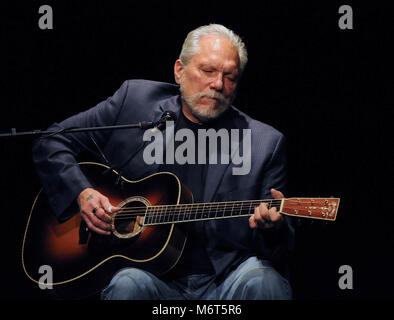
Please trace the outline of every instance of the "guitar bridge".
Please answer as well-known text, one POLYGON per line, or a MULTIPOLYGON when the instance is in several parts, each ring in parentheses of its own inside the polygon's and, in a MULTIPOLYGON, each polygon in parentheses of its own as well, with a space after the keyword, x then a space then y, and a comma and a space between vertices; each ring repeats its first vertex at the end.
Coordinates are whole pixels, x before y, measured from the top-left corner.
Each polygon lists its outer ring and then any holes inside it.
POLYGON ((89 230, 85 221, 83 219, 80 224, 79 233, 79 244, 86 244, 88 241, 90 231, 89 230))

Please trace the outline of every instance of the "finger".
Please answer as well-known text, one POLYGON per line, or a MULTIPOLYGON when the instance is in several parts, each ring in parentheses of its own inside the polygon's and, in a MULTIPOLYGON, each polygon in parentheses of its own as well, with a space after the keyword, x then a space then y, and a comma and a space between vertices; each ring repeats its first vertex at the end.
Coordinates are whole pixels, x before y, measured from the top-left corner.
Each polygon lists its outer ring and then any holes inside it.
POLYGON ((97 213, 93 213, 93 211, 87 212, 86 215, 90 222, 96 227, 102 230, 109 231, 107 230, 111 230, 112 227, 111 224, 104 221, 99 217, 102 216, 106 215, 106 214, 102 208, 100 208, 95 212, 97 213))
POLYGON ((100 201, 100 203, 98 207, 95 208, 98 210, 93 209, 92 211, 95 216, 96 216, 101 220, 106 223, 111 223, 112 219, 111 218, 106 211, 104 206, 102 205, 103 201, 100 201))
POLYGON ((284 198, 284 197, 283 193, 273 188, 271 188, 270 192, 274 199, 279 199, 284 198))
POLYGON ((105 211, 110 214, 116 212, 120 210, 121 209, 117 207, 112 205, 107 197, 102 197, 100 200, 102 208, 104 208, 105 211))
POLYGON ((110 232, 97 227, 89 221, 88 223, 87 221, 87 225, 89 229, 99 234, 104 235, 110 235, 110 232))
POLYGON ((90 230, 102 235, 108 235, 111 233, 108 231, 98 227, 94 224, 89 216, 85 212, 81 212, 81 215, 87 226, 90 230))
POLYGON ((270 217, 269 215, 269 211, 266 203, 262 203, 257 207, 255 207, 254 212, 254 213, 250 219, 249 223, 252 228, 260 227, 264 229, 264 228, 272 226, 271 225, 270 217))
POLYGON ((279 220, 283 219, 283 217, 279 211, 277 211, 276 207, 272 207, 274 208, 269 209, 269 216, 270 221, 275 222, 279 221, 279 220))
POLYGON ((256 226, 258 226, 256 220, 255 222, 255 218, 254 215, 251 215, 249 219, 249 224, 250 228, 254 229, 258 227, 256 226))
POLYGON ((106 224, 110 224, 112 221, 111 217, 108 214, 101 206, 100 208, 98 208, 96 212, 93 212, 94 215, 106 224))
POLYGON ((256 220, 257 220, 264 223, 270 221, 270 214, 268 208, 268 204, 266 203, 262 203, 257 207, 256 214, 256 220))

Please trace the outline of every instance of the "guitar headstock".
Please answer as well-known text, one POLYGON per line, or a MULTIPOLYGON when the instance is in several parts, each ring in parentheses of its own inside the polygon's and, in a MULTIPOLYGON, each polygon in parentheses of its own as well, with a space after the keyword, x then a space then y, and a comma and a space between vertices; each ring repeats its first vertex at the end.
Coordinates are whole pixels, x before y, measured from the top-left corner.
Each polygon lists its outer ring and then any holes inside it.
POLYGON ((340 199, 338 198, 288 198, 283 200, 282 205, 280 209, 281 213, 288 215, 308 218, 321 219, 331 221, 335 221, 339 205, 340 199))

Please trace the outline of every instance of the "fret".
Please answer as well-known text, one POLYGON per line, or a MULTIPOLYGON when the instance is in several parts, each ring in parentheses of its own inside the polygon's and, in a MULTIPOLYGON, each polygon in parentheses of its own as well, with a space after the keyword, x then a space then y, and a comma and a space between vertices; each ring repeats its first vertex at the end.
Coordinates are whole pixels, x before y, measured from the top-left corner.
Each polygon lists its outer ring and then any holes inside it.
POLYGON ((206 205, 204 202, 203 207, 200 211, 199 209, 199 214, 197 219, 203 219, 205 206, 206 205))
POLYGON ((189 205, 182 205, 181 210, 180 209, 178 213, 177 217, 178 216, 176 221, 180 222, 185 220, 185 211, 187 210, 188 206, 189 205))
POLYGON ((154 211, 155 207, 149 207, 149 209, 151 212, 151 217, 152 215, 151 222, 153 224, 157 222, 156 220, 157 218, 155 214, 154 215, 154 211))
POLYGON ((158 214, 157 210, 158 208, 154 206, 153 207, 153 212, 155 216, 155 223, 159 223, 160 221, 159 222, 160 216, 158 214))
POLYGON ((178 218, 178 214, 181 209, 181 205, 179 205, 175 207, 171 207, 167 206, 166 209, 166 213, 169 222, 173 222, 178 218))
POLYGON ((161 212, 163 217, 163 222, 170 222, 171 215, 170 214, 166 214, 167 212, 168 206, 161 206, 160 209, 161 212))
POLYGON ((146 208, 145 213, 143 217, 143 225, 148 224, 149 216, 147 214, 147 209, 149 208, 146 208))
POLYGON ((209 204, 207 203, 208 204, 204 204, 201 215, 201 219, 205 219, 209 218, 208 213, 208 208, 209 204))
POLYGON ((151 212, 150 211, 150 207, 146 207, 146 215, 149 217, 147 221, 146 219, 146 224, 152 224, 153 220, 153 217, 151 212))
POLYGON ((191 220, 197 220, 198 210, 198 204, 197 206, 196 204, 192 206, 192 209, 194 209, 194 214, 191 209, 190 221, 191 220))
POLYGON ((167 211, 169 207, 170 206, 165 206, 161 208, 163 216, 164 216, 164 221, 169 222, 171 221, 171 218, 173 218, 171 214, 171 209, 170 211, 167 215, 167 211))
POLYGON ((156 206, 156 212, 158 213, 156 213, 158 216, 158 221, 159 223, 163 223, 164 216, 163 216, 159 206, 156 206))
POLYGON ((240 210, 239 211, 238 215, 244 214, 243 213, 242 209, 243 211, 243 206, 244 202, 241 202, 240 210))
POLYGON ((166 218, 164 214, 162 212, 161 207, 157 206, 157 210, 159 215, 159 223, 163 223, 165 222, 165 218, 166 218))
POLYGON ((188 219, 188 212, 190 211, 191 205, 187 205, 186 204, 185 209, 183 212, 182 220, 179 221, 187 221, 188 219))
POLYGON ((150 219, 151 221, 151 217, 152 216, 148 215, 148 211, 149 207, 146 207, 144 222, 144 224, 149 224, 151 223, 150 219))
POLYGON ((190 217, 190 209, 192 205, 187 205, 186 204, 185 209, 183 213, 183 216, 181 221, 188 221, 190 217))
POLYGON ((178 212, 176 220, 178 222, 182 222, 184 219, 185 211, 187 207, 187 205, 182 205, 180 210, 178 212))
MULTIPOLYGON (((229 204, 227 202, 224 206, 224 217, 230 217, 232 213, 232 209, 230 210, 229 204)), ((233 202, 232 204, 232 208, 233 208, 234 204, 233 202)))
POLYGON ((221 217, 225 217, 225 206, 221 205, 223 206, 220 207, 221 217))
POLYGON ((191 209, 190 221, 191 219, 192 221, 197 219, 198 212, 199 206, 199 205, 194 204, 191 209))
POLYGON ((158 206, 154 206, 154 209, 156 217, 156 221, 157 223, 161 223, 162 216, 158 206))
POLYGON ((252 206, 253 202, 250 202, 248 213, 251 214, 253 213, 252 208, 252 206))
POLYGON ((178 205, 176 208, 175 206, 173 211, 172 209, 173 212, 170 211, 170 213, 172 216, 172 222, 176 222, 179 221, 180 215, 183 209, 183 205, 178 205))
POLYGON ((167 222, 173 222, 173 218, 174 219, 176 214, 179 207, 177 207, 165 206, 165 211, 163 213, 167 222), (167 212, 168 211, 170 212, 167 212))
POLYGON ((181 209, 181 205, 176 206, 178 207, 172 207, 166 206, 166 214, 168 218, 168 221, 174 222, 178 217, 178 214, 181 209))
POLYGON ((158 209, 155 205, 153 208, 153 210, 155 217, 155 223, 160 223, 160 217, 158 213, 158 209))
POLYGON ((164 214, 168 222, 174 222, 174 219, 177 215, 178 209, 179 211, 179 206, 177 207, 173 207, 165 206, 165 210, 164 214), (167 212, 168 211, 170 212, 167 212))
POLYGON ((188 205, 188 207, 187 205, 183 214, 183 220, 181 221, 185 221, 189 220, 190 216, 190 211, 191 205, 188 205))
POLYGON ((190 206, 188 214, 188 219, 189 221, 193 219, 193 210, 195 207, 195 205, 193 204, 191 205, 190 206))
POLYGON ((188 211, 188 215, 186 216, 188 216, 187 221, 193 221, 195 219, 196 211, 195 213, 196 207, 196 205, 195 204, 191 204, 188 211))
POLYGON ((209 211, 205 214, 205 218, 211 218, 211 213, 212 205, 210 202, 209 207, 209 211))

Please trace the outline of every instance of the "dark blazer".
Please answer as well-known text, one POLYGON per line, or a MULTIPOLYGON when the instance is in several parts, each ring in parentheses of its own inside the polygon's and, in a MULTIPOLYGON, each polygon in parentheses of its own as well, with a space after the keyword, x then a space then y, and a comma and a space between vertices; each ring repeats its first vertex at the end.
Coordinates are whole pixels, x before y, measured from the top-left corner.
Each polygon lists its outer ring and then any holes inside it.
MULTIPOLYGON (((270 126, 255 120, 231 106, 220 121, 223 127, 229 129, 251 129, 252 148, 250 173, 243 175, 232 175, 233 162, 216 167, 208 166, 205 190, 203 198, 204 202, 271 198, 270 188, 275 188, 283 192, 286 184, 286 167, 285 140, 282 134, 270 126)), ((142 80, 127 80, 111 97, 92 108, 53 125, 48 129, 57 129, 75 127, 86 127, 136 123, 143 121, 159 121, 164 111, 173 111, 179 119, 181 104, 178 85, 142 80)), ((91 185, 78 166, 76 158, 82 151, 91 150, 96 151, 94 144, 85 132, 75 134, 62 134, 36 140, 33 145, 33 158, 39 176, 52 208, 59 220, 64 220, 69 216, 70 208, 75 208, 75 201, 80 192, 91 185)), ((288 222, 279 234, 274 235, 257 230, 250 229, 247 218, 206 221, 202 224, 208 238, 207 252, 218 275, 226 274, 232 267, 251 255, 257 255, 265 259, 274 260, 285 255, 292 249, 294 241, 294 230, 288 222)), ((159 164, 147 165, 143 159, 143 130, 135 129, 96 131, 92 135, 110 163, 116 166, 124 165, 121 174, 130 180, 136 180, 160 170, 159 164)))

